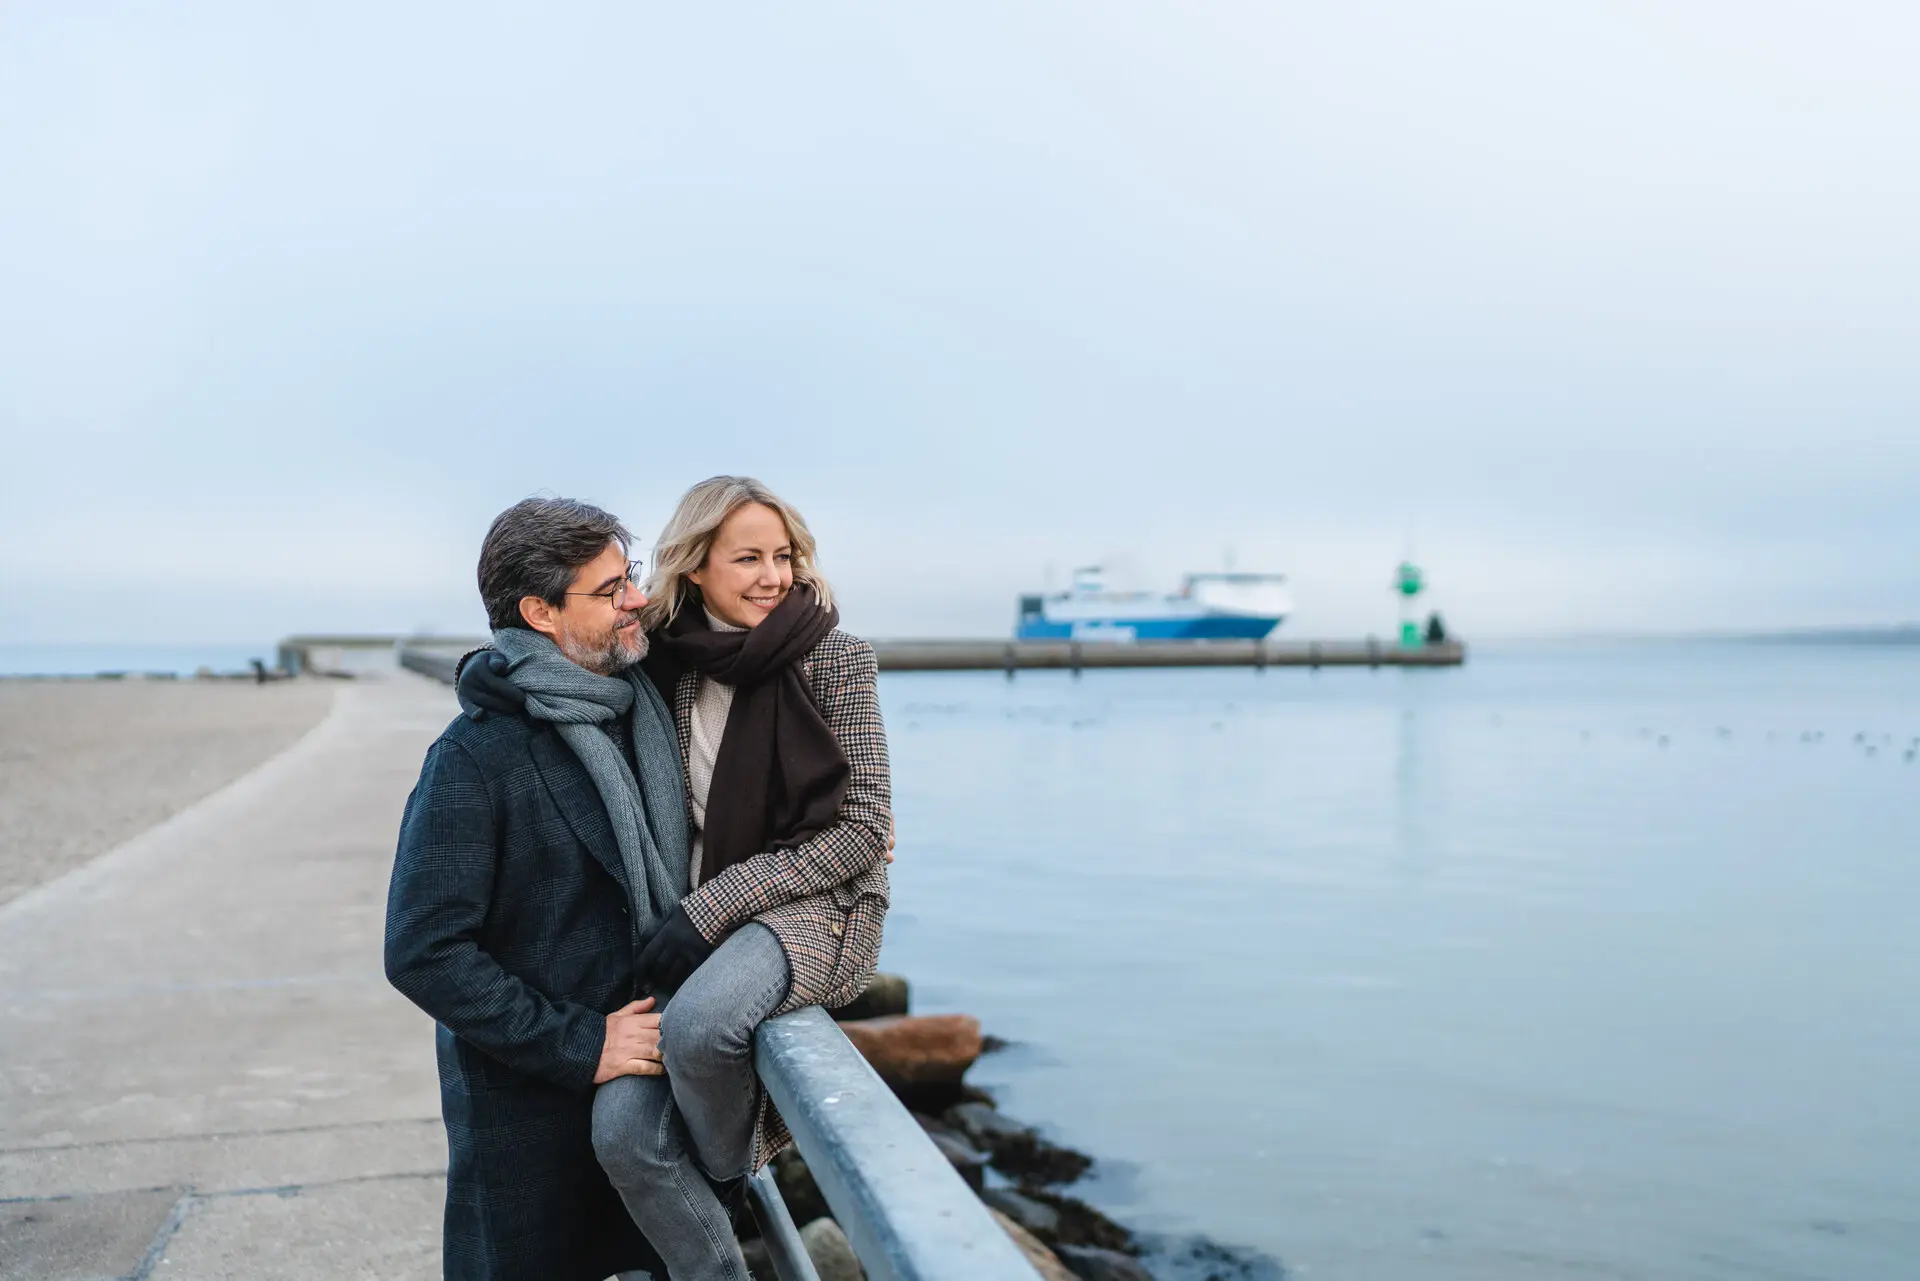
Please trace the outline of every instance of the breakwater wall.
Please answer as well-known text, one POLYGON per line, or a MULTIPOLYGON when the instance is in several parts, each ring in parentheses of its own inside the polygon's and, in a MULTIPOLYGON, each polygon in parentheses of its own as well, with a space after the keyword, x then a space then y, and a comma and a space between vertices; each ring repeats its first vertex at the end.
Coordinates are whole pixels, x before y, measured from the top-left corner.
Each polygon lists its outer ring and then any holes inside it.
POLYGON ((1032 670, 1079 670, 1097 668, 1229 667, 1438 667, 1459 666, 1465 661, 1465 646, 1456 641, 1403 647, 1371 638, 1355 641, 1273 641, 1225 640, 1203 641, 1114 641, 943 639, 872 640, 881 671, 1032 670))
MULTIPOLYGON (((1083 641, 1061 640, 999 640, 988 638, 870 640, 882 672, 990 670, 1013 674, 1026 670, 1081 670, 1106 668, 1225 667, 1265 668, 1394 667, 1434 668, 1461 666, 1466 660, 1466 645, 1452 641, 1407 646, 1372 637, 1356 640, 1083 641)), ((401 665, 437 679, 450 679, 452 663, 466 650, 485 643, 482 637, 370 635, 362 636, 293 636, 279 642, 277 664, 283 672, 327 674, 349 669, 381 650, 396 655, 401 665)))

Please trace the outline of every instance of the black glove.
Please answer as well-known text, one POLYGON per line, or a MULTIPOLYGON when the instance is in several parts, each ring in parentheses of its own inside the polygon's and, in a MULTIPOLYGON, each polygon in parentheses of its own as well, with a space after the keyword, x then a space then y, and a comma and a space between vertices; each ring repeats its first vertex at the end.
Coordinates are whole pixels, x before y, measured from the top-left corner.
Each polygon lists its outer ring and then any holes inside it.
POLYGON ((505 656, 493 650, 480 650, 468 656, 457 674, 456 690, 461 709, 474 720, 484 720, 489 712, 514 717, 524 712, 527 695, 506 676, 510 664, 505 656))
POLYGON ((643 985, 650 982, 654 990, 668 992, 676 990, 714 951, 715 947, 703 938, 688 917, 683 907, 677 907, 645 945, 638 960, 636 979, 643 985))

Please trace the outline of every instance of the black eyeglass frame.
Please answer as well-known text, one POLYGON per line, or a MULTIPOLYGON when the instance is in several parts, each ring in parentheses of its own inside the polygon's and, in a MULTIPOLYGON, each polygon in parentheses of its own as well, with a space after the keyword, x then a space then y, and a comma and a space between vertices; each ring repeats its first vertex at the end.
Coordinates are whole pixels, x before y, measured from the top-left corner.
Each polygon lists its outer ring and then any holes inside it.
POLYGON ((635 560, 628 562, 627 572, 609 588, 601 591, 589 592, 567 591, 563 595, 597 597, 605 600, 613 607, 624 590, 631 588, 638 590, 637 583, 644 579, 645 565, 643 561, 635 560))

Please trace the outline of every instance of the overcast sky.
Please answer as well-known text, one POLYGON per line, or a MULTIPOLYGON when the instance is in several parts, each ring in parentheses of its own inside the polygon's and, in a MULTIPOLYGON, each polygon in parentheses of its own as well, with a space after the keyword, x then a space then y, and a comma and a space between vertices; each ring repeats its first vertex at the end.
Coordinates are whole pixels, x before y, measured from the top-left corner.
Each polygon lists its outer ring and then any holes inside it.
POLYGON ((1293 576, 1300 634, 1355 634, 1391 623, 1390 569, 1411 544, 1456 630, 1477 634, 1890 621, 1920 616, 1920 14, 1900 3, 1058 3, 669 5, 111 5, 52 0, 0 6, 0 641, 258 641, 299 629, 475 628, 474 552, 493 513, 536 490, 582 497, 619 511, 649 543, 681 489, 721 470, 760 475, 812 519, 851 626, 870 634, 1005 632, 1016 595, 1096 559, 1142 587, 1226 561, 1293 576))

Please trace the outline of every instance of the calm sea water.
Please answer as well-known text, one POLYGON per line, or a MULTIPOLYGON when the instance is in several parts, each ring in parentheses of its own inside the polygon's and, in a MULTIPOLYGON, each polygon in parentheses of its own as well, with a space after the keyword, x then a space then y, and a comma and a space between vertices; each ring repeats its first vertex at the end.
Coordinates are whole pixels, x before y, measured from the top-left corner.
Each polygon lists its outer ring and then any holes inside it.
POLYGON ((1206 1234, 1266 1250, 1297 1276, 1336 1278, 1911 1278, 1920 1275, 1920 758, 1920 650, 1706 644, 1479 650, 1460 672, 1226 672, 896 675, 882 681, 895 761, 901 843, 884 964, 914 977, 920 1009, 968 1009, 1016 1045, 975 1069, 1008 1108, 1105 1162, 1084 1195, 1136 1227, 1206 1234))

